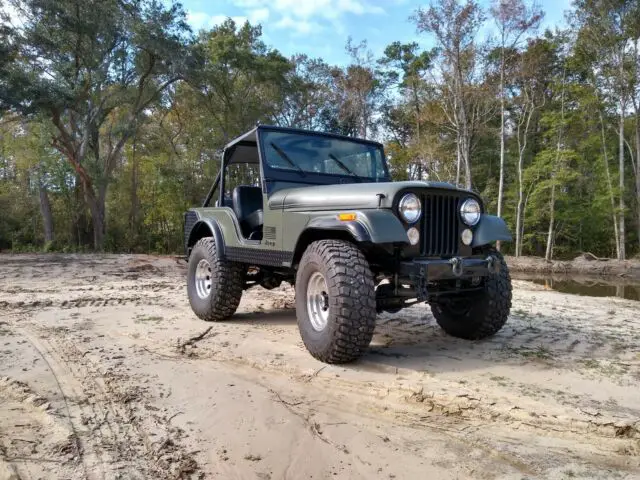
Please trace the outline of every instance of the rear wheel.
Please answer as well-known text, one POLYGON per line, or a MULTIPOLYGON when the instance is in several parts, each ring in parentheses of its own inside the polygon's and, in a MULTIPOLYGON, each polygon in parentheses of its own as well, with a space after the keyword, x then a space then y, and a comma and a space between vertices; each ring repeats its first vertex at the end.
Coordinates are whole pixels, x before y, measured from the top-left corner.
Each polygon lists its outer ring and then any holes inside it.
POLYGON ((193 248, 189 258, 187 286, 189 301, 192 309, 199 318, 208 321, 218 321, 227 319, 234 314, 238 306, 243 292, 244 272, 244 265, 222 259, 219 257, 214 238, 208 237, 198 241, 193 248))
POLYGON ((444 331, 455 337, 472 340, 482 339, 493 335, 499 331, 507 321, 511 307, 512 291, 511 281, 507 265, 499 251, 494 251, 490 254, 498 259, 499 271, 484 278, 483 289, 480 293, 467 297, 449 299, 447 303, 439 302, 431 302, 431 308, 436 321, 444 331))
POLYGON ((354 245, 348 242, 335 240, 323 240, 310 243, 301 260, 296 279, 296 305, 298 324, 302 339, 307 349, 316 359, 328 363, 344 363, 352 361, 363 355, 371 340, 375 326, 376 308, 374 280, 367 261, 360 250, 354 245))

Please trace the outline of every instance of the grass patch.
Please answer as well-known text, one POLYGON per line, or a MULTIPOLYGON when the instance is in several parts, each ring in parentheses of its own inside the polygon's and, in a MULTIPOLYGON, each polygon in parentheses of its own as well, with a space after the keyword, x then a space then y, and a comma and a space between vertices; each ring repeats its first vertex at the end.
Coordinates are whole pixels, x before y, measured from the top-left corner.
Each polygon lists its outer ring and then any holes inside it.
POLYGON ((520 347, 515 348, 513 347, 505 347, 509 352, 527 359, 538 360, 549 360, 553 359, 553 355, 549 349, 541 345, 536 348, 520 347))
POLYGON ((585 359, 583 360, 579 360, 579 364, 580 363, 586 368, 593 369, 597 369, 600 367, 600 363, 596 360, 592 359, 585 359))
POLYGON ((582 360, 579 360, 579 362, 583 367, 591 370, 595 370, 599 373, 605 376, 610 377, 621 375, 623 375, 629 372, 629 367, 626 365, 620 365, 610 362, 594 360, 595 359, 586 359, 582 360))
POLYGON ((494 376, 490 377, 490 380, 494 381, 500 386, 505 387, 508 385, 507 382, 507 378, 503 376, 494 376))
POLYGON ((150 316, 140 315, 142 316, 137 316, 135 320, 134 319, 135 323, 158 323, 163 322, 164 318, 160 316, 148 315, 150 316))

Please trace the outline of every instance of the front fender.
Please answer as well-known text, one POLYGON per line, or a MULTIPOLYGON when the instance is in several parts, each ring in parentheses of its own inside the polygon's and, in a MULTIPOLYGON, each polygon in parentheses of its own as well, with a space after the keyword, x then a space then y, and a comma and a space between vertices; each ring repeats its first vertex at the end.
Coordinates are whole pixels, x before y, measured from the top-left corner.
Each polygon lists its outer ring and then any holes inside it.
POLYGON ((497 241, 512 241, 512 236, 505 222, 502 218, 496 216, 483 214, 478 224, 475 228, 474 235, 472 243, 472 247, 482 246, 497 241))
POLYGON ((337 215, 330 215, 313 218, 306 226, 305 230, 315 229, 318 230, 347 231, 357 242, 368 242, 376 244, 398 243, 405 244, 410 244, 405 229, 399 219, 390 210, 364 210, 362 211, 355 211, 356 216, 356 220, 350 221, 342 221, 337 218, 337 215))

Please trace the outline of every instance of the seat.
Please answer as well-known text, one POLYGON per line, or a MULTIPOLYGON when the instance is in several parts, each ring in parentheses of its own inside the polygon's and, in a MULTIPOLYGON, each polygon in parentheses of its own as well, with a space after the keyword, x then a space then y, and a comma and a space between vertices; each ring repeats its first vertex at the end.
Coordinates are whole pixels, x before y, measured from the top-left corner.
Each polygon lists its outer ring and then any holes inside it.
POLYGON ((242 185, 234 188, 232 195, 232 203, 234 212, 238 220, 243 236, 249 239, 258 240, 262 240, 263 212, 263 201, 262 190, 258 187, 242 185))

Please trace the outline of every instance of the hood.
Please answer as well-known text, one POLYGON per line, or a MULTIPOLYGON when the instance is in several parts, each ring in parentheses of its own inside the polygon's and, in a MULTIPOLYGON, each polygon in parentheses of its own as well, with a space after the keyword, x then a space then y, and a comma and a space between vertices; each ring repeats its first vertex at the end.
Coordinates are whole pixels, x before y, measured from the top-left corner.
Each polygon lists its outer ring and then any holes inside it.
POLYGON ((403 182, 355 183, 302 187, 279 190, 270 196, 269 205, 272 209, 280 208, 284 209, 323 210, 385 208, 391 208, 394 198, 398 191, 409 188, 429 188, 453 190, 460 190, 449 183, 439 182, 413 181, 403 182), (383 199, 379 200, 382 193, 383 199))

